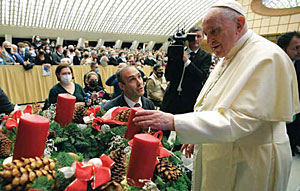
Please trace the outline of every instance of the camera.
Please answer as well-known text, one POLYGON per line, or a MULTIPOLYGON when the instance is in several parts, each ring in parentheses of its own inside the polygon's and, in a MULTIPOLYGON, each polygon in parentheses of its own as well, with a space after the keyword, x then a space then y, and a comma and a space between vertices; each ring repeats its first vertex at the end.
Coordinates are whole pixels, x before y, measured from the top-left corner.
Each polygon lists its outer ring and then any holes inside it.
POLYGON ((168 48, 168 53, 167 51, 168 57, 168 63, 165 70, 165 76, 168 82, 169 81, 176 82, 173 84, 177 84, 180 82, 183 70, 184 63, 183 62, 183 54, 184 50, 185 42, 188 41, 190 42, 195 41, 197 34, 195 33, 185 33, 185 32, 184 28, 180 29, 177 29, 177 30, 174 35, 170 35, 168 39, 169 43, 170 41, 170 45, 168 48))
POLYGON ((182 27, 182 29, 177 29, 177 30, 174 35, 170 35, 168 39, 168 41, 172 43, 172 44, 183 45, 183 47, 186 40, 190 42, 195 40, 195 39, 197 35, 196 33, 185 33, 185 31, 182 27))

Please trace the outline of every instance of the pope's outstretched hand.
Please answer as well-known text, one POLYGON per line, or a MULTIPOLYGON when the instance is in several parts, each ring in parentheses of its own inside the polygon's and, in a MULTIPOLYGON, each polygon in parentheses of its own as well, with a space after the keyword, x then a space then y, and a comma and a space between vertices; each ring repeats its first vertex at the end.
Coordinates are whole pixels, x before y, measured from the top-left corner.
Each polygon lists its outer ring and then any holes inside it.
POLYGON ((175 130, 174 125, 174 117, 172 114, 166 113, 156 110, 142 110, 135 113, 136 117, 132 120, 134 121, 135 125, 139 126, 144 129, 148 129, 149 128, 153 129, 166 130, 175 130))

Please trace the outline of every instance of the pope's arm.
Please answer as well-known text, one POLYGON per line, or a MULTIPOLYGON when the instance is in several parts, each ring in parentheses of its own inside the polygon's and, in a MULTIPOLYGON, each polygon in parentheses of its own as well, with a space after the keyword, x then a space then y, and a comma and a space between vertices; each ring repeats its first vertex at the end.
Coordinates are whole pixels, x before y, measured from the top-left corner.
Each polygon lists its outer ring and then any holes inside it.
POLYGON ((262 125, 267 122, 262 120, 253 118, 244 114, 230 109, 224 112, 214 111, 210 111, 196 112, 184 114, 174 115, 174 126, 178 136, 180 137, 183 143, 196 144, 218 142, 233 142, 238 139, 246 136, 254 132, 258 128, 262 127, 262 125))

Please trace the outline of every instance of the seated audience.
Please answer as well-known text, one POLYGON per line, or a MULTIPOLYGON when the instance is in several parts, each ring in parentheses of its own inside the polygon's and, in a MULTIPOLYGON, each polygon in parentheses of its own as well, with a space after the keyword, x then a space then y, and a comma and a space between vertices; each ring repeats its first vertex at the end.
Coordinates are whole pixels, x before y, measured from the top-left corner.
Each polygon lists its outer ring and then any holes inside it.
POLYGON ((160 107, 161 107, 161 105, 165 91, 167 87, 167 82, 164 76, 163 69, 162 65, 158 64, 156 64, 153 69, 153 71, 152 75, 148 78, 146 87, 147 91, 147 97, 153 102, 155 106, 160 107))
POLYGON ((72 95, 76 97, 76 104, 85 105, 85 94, 83 88, 78 84, 74 82, 72 82, 73 76, 73 71, 70 65, 68 64, 60 64, 56 69, 55 73, 58 81, 60 82, 58 83, 51 88, 49 94, 48 101, 51 105, 57 102, 57 98, 58 94, 63 93, 67 93, 72 95))
POLYGON ((118 106, 137 107, 141 107, 145 109, 147 109, 154 110, 155 108, 153 102, 143 96, 144 92, 144 88, 143 81, 141 74, 134 66, 127 66, 118 71, 117 73, 117 77, 119 84, 120 87, 123 92, 124 93, 115 98, 107 102, 103 107, 104 110, 108 110, 113 107, 118 106))
POLYGON ((8 115, 14 110, 14 104, 11 103, 4 91, 0 88, 0 114, 4 113, 8 115))

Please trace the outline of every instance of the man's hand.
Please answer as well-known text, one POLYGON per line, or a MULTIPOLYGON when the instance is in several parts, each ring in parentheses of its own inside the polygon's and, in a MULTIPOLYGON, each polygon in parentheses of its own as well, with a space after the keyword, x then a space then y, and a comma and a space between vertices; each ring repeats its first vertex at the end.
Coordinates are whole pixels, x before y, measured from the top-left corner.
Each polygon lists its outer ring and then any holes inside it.
POLYGON ((137 126, 139 126, 144 129, 148 129, 149 127, 153 129, 168 130, 175 130, 174 125, 174 117, 172 114, 166 113, 156 110, 142 110, 135 113, 136 115, 133 121, 137 126))
POLYGON ((181 153, 182 151, 182 154, 185 150, 185 156, 186 158, 190 158, 193 153, 194 153, 194 144, 183 144, 180 150, 181 153))

